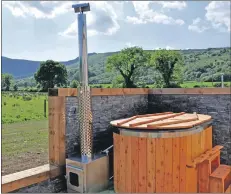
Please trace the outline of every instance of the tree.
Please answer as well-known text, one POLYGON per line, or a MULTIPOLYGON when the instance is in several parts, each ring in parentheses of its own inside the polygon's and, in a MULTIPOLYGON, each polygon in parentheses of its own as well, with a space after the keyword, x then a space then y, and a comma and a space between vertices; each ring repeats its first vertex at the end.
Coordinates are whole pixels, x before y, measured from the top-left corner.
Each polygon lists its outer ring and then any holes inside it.
POLYGON ((73 80, 71 83, 70 87, 73 88, 77 88, 79 86, 79 82, 77 80, 73 80))
POLYGON ((134 83, 134 75, 138 68, 143 65, 149 60, 150 54, 144 51, 143 50, 142 48, 138 47, 129 47, 131 48, 126 48, 122 50, 118 53, 111 56, 107 58, 106 66, 108 71, 117 71, 123 77, 124 83, 124 87, 128 88, 132 88, 136 87, 134 83))
POLYGON ((119 88, 123 87, 124 80, 122 76, 123 75, 119 75, 115 77, 116 78, 112 80, 112 88, 119 88))
POLYGON ((55 85, 59 86, 58 87, 66 85, 67 81, 67 72, 66 67, 58 62, 56 62, 52 60, 48 60, 44 62, 41 62, 40 67, 36 73, 35 72, 34 77, 37 83, 39 83, 43 89, 43 90, 47 91, 49 87, 50 88, 54 88, 55 85))
POLYGON ((171 81, 174 79, 178 80, 182 77, 183 59, 180 53, 176 51, 170 50, 156 50, 152 56, 151 55, 150 65, 155 67, 157 71, 159 71, 162 76, 163 80, 165 84, 165 87, 170 87, 171 85, 170 81, 171 81))
POLYGON ((14 77, 10 74, 2 74, 2 81, 1 79, 2 84, 2 88, 6 90, 7 91, 11 90, 10 89, 10 86, 12 82, 13 78, 14 77))
POLYGON ((15 84, 13 88, 14 88, 14 91, 18 91, 18 86, 15 84))
POLYGON ((24 85, 24 87, 27 88, 28 86, 28 84, 25 80, 24 85))

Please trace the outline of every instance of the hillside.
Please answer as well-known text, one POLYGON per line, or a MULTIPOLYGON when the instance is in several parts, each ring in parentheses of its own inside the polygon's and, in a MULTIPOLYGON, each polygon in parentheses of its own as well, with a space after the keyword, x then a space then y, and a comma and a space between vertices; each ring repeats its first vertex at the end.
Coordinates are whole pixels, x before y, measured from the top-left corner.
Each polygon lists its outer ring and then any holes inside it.
MULTIPOLYGON (((231 51, 230 47, 228 48, 218 48, 198 49, 180 50, 184 58, 185 63, 184 76, 184 81, 220 81, 220 74, 222 73, 226 74, 224 75, 225 81, 230 81, 230 76, 231 72, 230 65, 231 67, 230 61, 231 51)), ((105 65, 107 57, 112 55, 117 52, 111 52, 109 53, 93 53, 89 54, 88 60, 89 68, 89 79, 90 83, 95 84, 101 84, 112 83, 113 78, 115 77, 115 73, 106 72, 106 67, 105 65)), ((29 84, 35 86, 35 81, 32 77, 39 65, 39 61, 32 61, 12 59, 2 57, 2 69, 3 73, 9 73, 13 74, 16 78, 20 76, 29 76, 26 78, 18 80, 18 83, 21 84, 26 81, 31 83, 29 84)), ((142 67, 140 70, 136 80, 136 82, 154 83, 157 78, 158 80, 158 73, 152 68, 142 67)), ((68 78, 70 82, 74 79, 78 79, 79 75, 78 58, 73 60, 61 62, 66 65, 68 72, 68 78)), ((155 52, 153 51, 146 51, 149 52, 155 52)))
MULTIPOLYGON (((20 59, 13 59, 6 57, 2 56, 2 73, 7 73, 12 74, 17 80, 17 78, 19 79, 21 78, 33 76, 39 67, 40 63, 40 61, 35 61, 20 59)), ((77 58, 72 60, 66 61, 59 61, 62 63, 67 66, 76 63, 78 60, 78 56, 77 58)), ((89 56, 96 54, 97 53, 89 53, 89 56)))
MULTIPOLYGON (((231 53, 230 48, 211 48, 207 49, 201 49, 183 50, 179 51, 183 54, 185 64, 184 75, 184 81, 213 81, 220 81, 220 74, 224 73, 225 81, 230 81, 231 67, 230 59, 231 53)), ((89 57, 89 79, 90 83, 95 84, 102 84, 111 83, 115 75, 114 73, 110 73, 106 72, 105 64, 107 57, 115 53, 103 53, 97 54, 89 57)), ((140 71, 136 81, 138 82, 153 83, 158 77, 158 73, 152 68, 141 67, 140 71)), ((78 67, 78 63, 68 66, 68 76, 70 81, 74 79, 78 79, 79 70, 78 67)), ((153 50, 148 52, 154 52, 153 50)))

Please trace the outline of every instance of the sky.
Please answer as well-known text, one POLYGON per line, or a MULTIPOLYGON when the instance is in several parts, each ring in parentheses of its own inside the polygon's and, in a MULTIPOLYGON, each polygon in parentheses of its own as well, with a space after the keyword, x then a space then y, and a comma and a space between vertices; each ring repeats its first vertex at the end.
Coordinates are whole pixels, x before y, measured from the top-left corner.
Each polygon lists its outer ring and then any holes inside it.
MULTIPOLYGON (((88 1, 92 11, 86 12, 87 18, 88 53, 94 52, 98 53, 118 51, 126 47, 138 46, 150 50, 161 48, 170 49, 192 49, 220 47, 230 47, 230 1, 88 1)), ((66 61, 78 57, 77 15, 71 5, 78 3, 84 3, 77 1, 2 1, 2 55, 8 57, 16 59, 25 59, 42 61, 50 59, 60 61, 66 61)))

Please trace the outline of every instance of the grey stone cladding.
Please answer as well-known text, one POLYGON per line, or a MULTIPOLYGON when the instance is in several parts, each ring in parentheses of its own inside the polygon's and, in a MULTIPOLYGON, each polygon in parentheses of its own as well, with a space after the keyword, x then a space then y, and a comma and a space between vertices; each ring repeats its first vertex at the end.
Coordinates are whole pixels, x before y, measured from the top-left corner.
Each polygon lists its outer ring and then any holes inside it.
MULTIPOLYGON (((148 95, 128 95, 124 96, 92 96, 92 104, 93 126, 93 144, 94 154, 101 150, 105 149, 113 144, 113 129, 110 125, 110 121, 124 118, 132 116, 138 114, 145 114, 148 109, 148 95)), ((66 149, 67 157, 74 154, 75 155, 80 153, 79 140, 78 141, 79 136, 78 123, 79 123, 78 118, 78 102, 77 97, 66 97, 66 149)))
POLYGON ((150 94, 148 97, 148 112, 151 113, 163 112, 167 111, 178 112, 184 111, 183 112, 191 113, 195 112, 212 116, 213 120, 213 142, 214 146, 219 145, 225 146, 221 151, 221 163, 227 164, 231 164, 231 95, 223 95, 217 94, 211 95, 202 95, 198 94, 194 95, 184 95, 178 94, 168 95, 170 94, 158 95, 150 94))

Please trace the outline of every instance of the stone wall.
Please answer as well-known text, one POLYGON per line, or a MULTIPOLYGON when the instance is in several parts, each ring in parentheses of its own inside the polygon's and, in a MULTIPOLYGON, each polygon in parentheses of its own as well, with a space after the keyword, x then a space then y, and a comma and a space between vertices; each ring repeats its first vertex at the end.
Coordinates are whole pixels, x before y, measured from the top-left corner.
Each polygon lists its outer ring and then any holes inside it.
MULTIPOLYGON (((110 121, 118 119, 123 118, 129 117, 138 114, 145 114, 148 109, 148 95, 143 95, 138 95, 104 96, 93 96, 92 99, 93 128, 93 138, 94 154, 101 150, 105 149, 113 144, 113 134, 114 128, 110 127, 110 121)), ((80 153, 80 150, 78 138, 78 112, 77 97, 66 97, 66 149, 67 157, 71 155, 80 153)))
POLYGON ((186 94, 188 95, 180 94, 149 94, 148 97, 149 104, 148 107, 148 112, 151 113, 164 112, 169 111, 176 112, 180 112, 182 111, 190 113, 196 112, 198 113, 211 115, 213 119, 213 145, 223 145, 224 147, 221 152, 221 162, 227 164, 231 165, 231 105, 231 96, 228 94, 211 94, 207 95, 197 94, 186 94))

